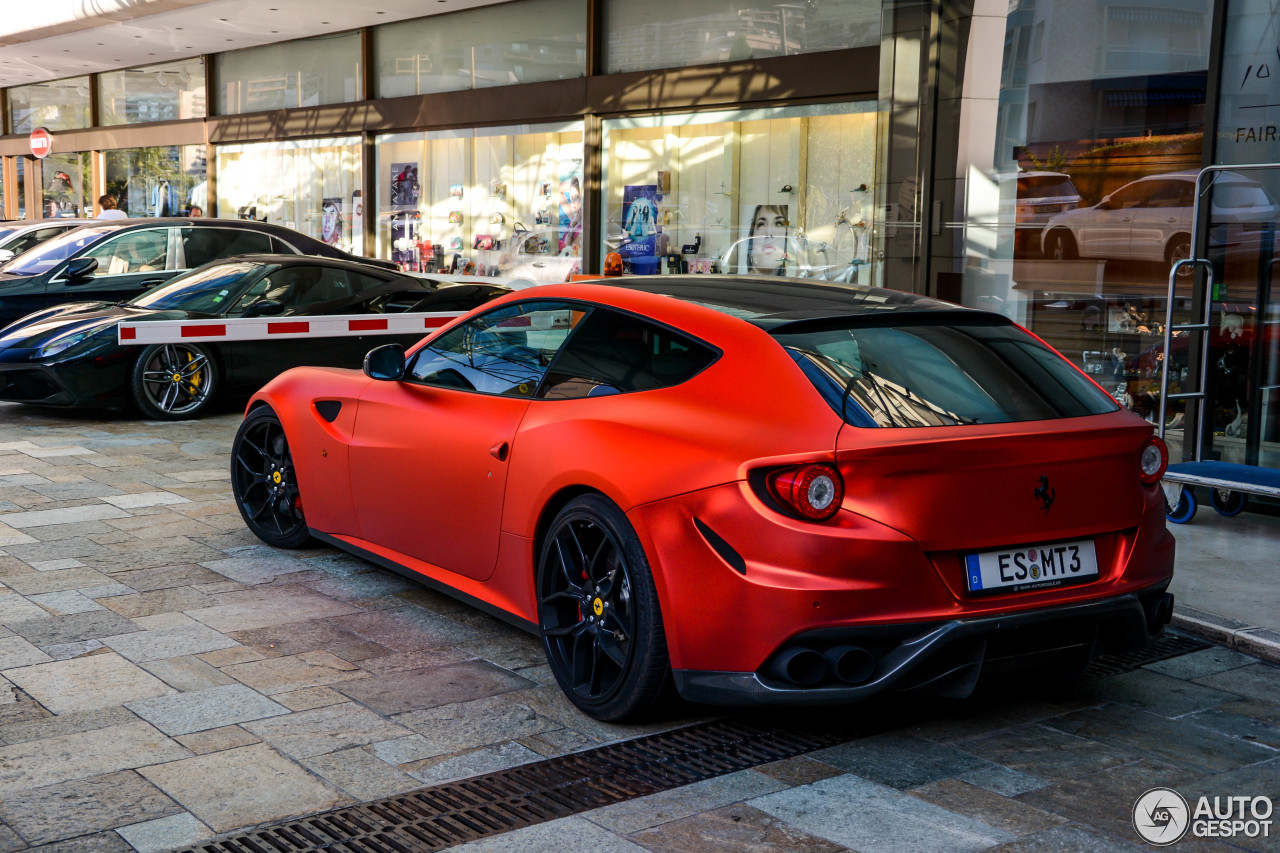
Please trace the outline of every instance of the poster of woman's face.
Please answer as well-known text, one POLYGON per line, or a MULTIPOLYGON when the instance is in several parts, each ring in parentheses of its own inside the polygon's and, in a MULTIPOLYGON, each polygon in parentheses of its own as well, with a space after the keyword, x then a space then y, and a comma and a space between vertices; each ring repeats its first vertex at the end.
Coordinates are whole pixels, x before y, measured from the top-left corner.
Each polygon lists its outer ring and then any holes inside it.
POLYGON ((750 273, 764 275, 784 275, 789 218, 787 205, 757 205, 746 210, 749 215, 747 233, 747 266, 750 273))

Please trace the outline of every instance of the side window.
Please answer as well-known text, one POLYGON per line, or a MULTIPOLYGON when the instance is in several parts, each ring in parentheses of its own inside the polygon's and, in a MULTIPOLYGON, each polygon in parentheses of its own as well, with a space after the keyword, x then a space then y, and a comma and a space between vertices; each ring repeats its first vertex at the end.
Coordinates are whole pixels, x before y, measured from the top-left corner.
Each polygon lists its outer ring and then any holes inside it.
POLYGON ((532 397, 547 368, 571 330, 585 315, 581 308, 568 303, 539 300, 530 300, 510 304, 489 312, 453 329, 417 353, 406 372, 408 377, 424 384, 461 389, 496 395, 532 397))
POLYGON ((634 316, 603 308, 596 308, 582 323, 552 365, 540 396, 550 399, 562 399, 650 390, 680 384, 695 375, 716 359, 717 351, 690 337, 634 316))
POLYGON ((98 275, 116 275, 163 270, 167 269, 168 227, 125 232, 117 237, 108 239, 90 249, 84 256, 98 259, 98 275))
POLYGON ((253 290, 261 290, 261 298, 280 302, 284 305, 285 313, 292 313, 299 309, 323 300, 319 298, 322 294, 324 271, 317 267, 289 266, 277 270, 263 278, 253 290))
POLYGON ((251 230, 214 227, 187 227, 180 230, 186 268, 195 268, 213 260, 244 254, 263 254, 272 252, 271 238, 267 235, 251 230))

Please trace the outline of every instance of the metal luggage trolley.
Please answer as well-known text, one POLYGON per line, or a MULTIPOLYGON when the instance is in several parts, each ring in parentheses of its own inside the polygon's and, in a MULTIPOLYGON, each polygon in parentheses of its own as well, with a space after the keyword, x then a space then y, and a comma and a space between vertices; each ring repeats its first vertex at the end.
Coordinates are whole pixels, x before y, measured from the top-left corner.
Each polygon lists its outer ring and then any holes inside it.
MULTIPOLYGON (((1209 341, 1212 320, 1213 292, 1213 264, 1207 259, 1190 257, 1176 261, 1170 269, 1158 408, 1158 434, 1163 441, 1166 434, 1166 408, 1169 399, 1193 399, 1197 401, 1194 461, 1170 464, 1162 481, 1169 521, 1179 524, 1189 522, 1197 511, 1197 501, 1191 486, 1205 486, 1211 489, 1211 501, 1216 512, 1229 517, 1237 515, 1244 509, 1248 495, 1280 497, 1280 471, 1256 466, 1203 459, 1209 341), (1199 361, 1194 390, 1169 394, 1172 338, 1175 331, 1183 331, 1200 335, 1199 361), (1178 274, 1183 267, 1203 268, 1206 274, 1201 322, 1173 325, 1173 316, 1178 274)), ((1222 172, 1254 171, 1267 169, 1280 170, 1280 163, 1236 166, 1214 166, 1203 169, 1196 179, 1192 226, 1192 250, 1197 246, 1196 232, 1200 225, 1200 207, 1206 175, 1222 172)), ((1270 383, 1256 388, 1256 394, 1280 388, 1280 377, 1272 375, 1265 380, 1270 383)), ((1266 322, 1266 289, 1261 289, 1264 304, 1258 306, 1259 322, 1266 322)))

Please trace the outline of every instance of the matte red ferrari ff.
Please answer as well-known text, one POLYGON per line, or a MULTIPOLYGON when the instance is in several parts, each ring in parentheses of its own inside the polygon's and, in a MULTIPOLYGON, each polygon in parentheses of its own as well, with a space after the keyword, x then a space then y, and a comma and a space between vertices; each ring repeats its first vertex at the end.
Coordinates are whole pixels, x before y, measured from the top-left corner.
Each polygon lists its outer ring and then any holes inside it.
POLYGON ((648 713, 673 689, 690 700, 720 704, 848 702, 891 688, 967 696, 980 672, 1031 666, 1078 672, 1097 649, 1138 648, 1170 621, 1173 550, 1159 484, 1168 456, 1149 424, 1126 410, 1041 340, 1001 316, 885 289, 754 277, 628 277, 526 290, 481 306, 406 352, 392 344, 370 351, 363 371, 305 367, 285 372, 253 397, 232 449, 233 488, 246 524, 269 544, 292 548, 317 538, 440 589, 541 635, 554 676, 576 706, 602 720, 632 719, 648 713))

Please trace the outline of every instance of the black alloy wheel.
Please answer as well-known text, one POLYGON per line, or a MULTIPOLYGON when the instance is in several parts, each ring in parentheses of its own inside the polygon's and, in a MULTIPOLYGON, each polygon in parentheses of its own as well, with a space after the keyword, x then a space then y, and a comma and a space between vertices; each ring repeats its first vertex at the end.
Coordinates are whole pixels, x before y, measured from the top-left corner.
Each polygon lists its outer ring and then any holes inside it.
POLYGON ((243 518, 252 532, 269 545, 282 548, 301 548, 313 542, 307 527, 287 439, 278 417, 268 406, 260 406, 248 414, 236 434, 232 447, 231 475, 234 498, 243 518))
POLYGON ((159 344, 146 347, 135 361, 131 376, 131 392, 133 401, 145 416, 158 420, 176 420, 196 417, 213 401, 218 387, 219 373, 216 361, 206 348, 192 344, 159 344))
POLYGON ((590 494, 575 498, 558 513, 542 543, 537 580, 539 623, 548 660, 560 687, 577 707, 597 719, 608 721, 634 720, 652 714, 672 692, 672 677, 660 610, 648 562, 636 534, 619 508, 601 495, 590 494))

